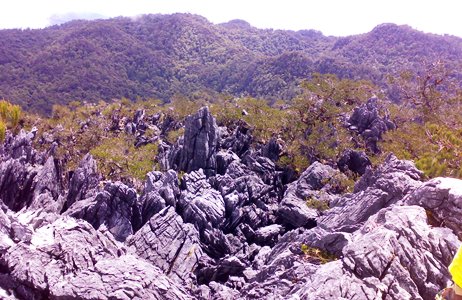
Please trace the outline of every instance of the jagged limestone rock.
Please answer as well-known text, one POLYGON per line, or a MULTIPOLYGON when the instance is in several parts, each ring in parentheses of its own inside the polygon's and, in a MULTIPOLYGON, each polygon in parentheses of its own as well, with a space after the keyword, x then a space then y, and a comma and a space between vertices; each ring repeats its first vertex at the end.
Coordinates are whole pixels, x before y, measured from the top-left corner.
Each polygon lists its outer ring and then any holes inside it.
POLYGON ((214 117, 210 113, 208 107, 202 107, 197 113, 186 118, 185 125, 185 131, 182 145, 178 145, 179 148, 172 151, 169 155, 169 168, 189 173, 189 172, 202 169, 207 176, 212 176, 216 174, 216 154, 218 149, 219 139, 219 130, 214 117))
POLYGON ((155 215, 135 234, 127 240, 126 244, 132 248, 134 253, 147 260, 160 269, 169 277, 179 282, 184 283, 191 282, 194 278, 194 272, 197 266, 199 260, 204 254, 201 248, 198 232, 192 224, 184 223, 180 216, 175 212, 174 208, 170 206, 165 208, 155 215))
POLYGON ((78 201, 94 196, 98 192, 97 188, 98 188, 101 177, 98 172, 97 165, 91 154, 86 154, 80 162, 78 168, 74 172, 70 180, 66 201, 65 205, 63 209, 65 210, 71 206, 74 202, 78 201))
POLYGON ((451 178, 443 178, 435 178, 423 184, 407 196, 403 201, 405 204, 412 205, 418 205, 424 207, 429 213, 432 222, 436 225, 443 225, 450 228, 460 237, 462 237, 462 180, 451 178))
POLYGON ((93 197, 76 202, 64 213, 73 217, 86 220, 97 230, 103 223, 114 236, 119 241, 124 241, 129 235, 133 234, 132 218, 133 218, 137 197, 136 191, 119 182, 109 183, 105 186, 104 190, 93 197))

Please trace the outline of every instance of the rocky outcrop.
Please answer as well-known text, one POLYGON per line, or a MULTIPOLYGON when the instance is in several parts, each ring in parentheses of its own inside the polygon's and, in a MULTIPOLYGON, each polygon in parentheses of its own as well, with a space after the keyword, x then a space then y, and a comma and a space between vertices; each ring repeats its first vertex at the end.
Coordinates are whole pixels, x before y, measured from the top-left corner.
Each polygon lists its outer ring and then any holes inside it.
POLYGON ((143 192, 139 198, 135 207, 134 215, 132 224, 135 231, 142 227, 146 223, 156 214, 166 207, 171 206, 176 207, 176 204, 180 195, 180 190, 178 184, 178 178, 176 172, 172 170, 170 170, 164 173, 156 171, 147 174, 147 178, 143 192))
POLYGON ((434 226, 445 226, 452 229, 461 239, 462 235, 462 181, 454 178, 435 178, 418 187, 415 191, 409 194, 403 201, 406 205, 418 205, 425 208, 428 213, 430 221, 434 226))
POLYGON ((204 255, 200 243, 199 234, 192 224, 184 223, 181 217, 180 217, 171 206, 162 210, 154 216, 135 234, 128 239, 126 244, 131 247, 134 253, 150 262, 155 266, 161 269, 164 274, 178 282, 185 284, 191 284, 194 280, 194 273, 197 267, 199 259, 204 255))
POLYGON ((422 174, 411 162, 398 160, 395 156, 389 155, 383 164, 375 170, 368 169, 355 186, 355 193, 339 197, 330 202, 330 209, 317 219, 319 226, 333 230, 339 231, 352 232, 358 229, 362 223, 381 209, 401 201, 405 195, 411 192, 421 184, 420 179, 422 174))
POLYGON ((329 263, 317 269, 295 293, 301 298, 312 299, 324 298, 347 299, 379 299, 383 298, 396 299, 433 299, 438 290, 451 279, 446 268, 451 261, 460 243, 455 235, 448 228, 435 228, 428 225, 426 215, 423 208, 412 206, 404 207, 394 206, 383 210, 369 219, 360 230, 354 233, 351 238, 351 242, 343 248, 343 256, 340 260, 329 263))
MULTIPOLYGON (((124 249, 119 247, 109 234, 105 234, 97 231, 87 222, 68 217, 58 217, 55 222, 45 223, 43 218, 31 223, 22 223, 13 216, 6 215, 11 225, 15 223, 28 230, 29 234, 18 240, 11 239, 4 235, 2 240, 0 264, 1 268, 0 286, 16 299, 192 299, 186 292, 184 288, 172 281, 157 268, 137 257, 126 253, 124 249)), ((9 227, 8 223, 2 223, 2 228, 9 227)), ((6 218, 4 212, 0 217, 6 218)))
MULTIPOLYGON (((381 166, 373 168, 365 154, 352 150, 345 152, 338 164, 339 170, 319 162, 313 163, 296 179, 278 165, 277 159, 284 150, 284 143, 274 138, 265 145, 251 146, 252 136, 244 123, 239 124, 232 130, 217 127, 208 109, 204 108, 186 120, 185 136, 175 145, 165 142, 159 146, 163 165, 174 169, 148 172, 142 192, 119 182, 102 182, 92 155, 86 155, 66 184, 59 160, 52 158, 53 149, 40 154, 32 148, 33 133, 21 132, 15 137, 9 135, 0 150, 0 290, 1 299, 392 299, 429 299, 451 279, 446 269, 460 243, 457 236, 462 227, 460 220, 460 180, 441 178, 422 183, 422 173, 411 163, 389 155, 381 166), (341 171, 363 174, 349 194, 342 193, 352 185, 341 171)), ((164 134, 176 123, 138 111, 133 118, 118 118, 118 129, 138 137, 146 136, 147 129, 155 125, 164 134)), ((365 132, 374 127, 380 118, 372 108, 365 107, 364 118, 352 117, 359 131, 365 132)))
POLYGON ((178 207, 184 220, 189 223, 193 224, 200 230, 216 228, 220 228, 224 220, 225 214, 225 204, 221 195, 218 191, 213 189, 207 181, 204 173, 201 168, 199 171, 195 171, 185 175, 183 178, 184 193, 183 191, 178 202, 178 207))
POLYGON ((297 181, 288 185, 287 189, 278 209, 279 214, 289 225, 296 227, 312 227, 316 226, 316 219, 320 214, 320 210, 308 206, 306 202, 310 199, 329 203, 333 198, 330 192, 333 188, 332 183, 344 177, 339 171, 315 161, 306 171, 305 170, 297 181))
POLYGON ((197 113, 186 118, 185 125, 185 131, 183 141, 176 148, 171 150, 168 155, 169 168, 190 173, 189 172, 203 169, 206 176, 212 176, 216 174, 216 156, 219 140, 218 127, 214 118, 210 113, 208 107, 202 107, 197 113))
POLYGON ((96 192, 100 182, 100 176, 97 169, 97 165, 91 154, 86 154, 79 164, 78 168, 74 171, 69 183, 68 192, 66 197, 66 201, 63 209, 64 211, 68 208, 74 203, 81 200, 94 196, 96 192))
POLYGON ((366 146, 371 152, 377 153, 380 151, 378 147, 377 143, 381 138, 382 134, 387 131, 396 128, 396 125, 389 119, 388 114, 382 117, 379 113, 378 97, 373 97, 368 100, 366 104, 356 108, 350 117, 347 124, 350 130, 355 131, 362 137, 366 144, 366 146))
POLYGON ((337 163, 338 168, 343 172, 351 171, 357 174, 362 175, 366 172, 367 167, 371 166, 371 162, 365 152, 348 149, 348 150, 344 151, 341 156, 337 163))
POLYGON ((132 218, 133 218, 137 196, 136 191, 120 182, 109 183, 105 186, 104 190, 93 197, 76 202, 64 213, 66 215, 85 220, 91 224, 97 229, 104 224, 107 229, 113 234, 115 239, 119 241, 124 241, 129 235, 133 234, 132 218))
POLYGON ((35 130, 28 133, 22 130, 16 137, 9 135, 1 148, 0 164, 0 198, 12 211, 18 211, 24 208, 38 209, 39 208, 45 208, 50 211, 60 211, 64 200, 60 198, 61 194, 61 174, 55 160, 50 156, 45 161, 43 153, 38 153, 32 146, 32 141, 35 137, 35 130))

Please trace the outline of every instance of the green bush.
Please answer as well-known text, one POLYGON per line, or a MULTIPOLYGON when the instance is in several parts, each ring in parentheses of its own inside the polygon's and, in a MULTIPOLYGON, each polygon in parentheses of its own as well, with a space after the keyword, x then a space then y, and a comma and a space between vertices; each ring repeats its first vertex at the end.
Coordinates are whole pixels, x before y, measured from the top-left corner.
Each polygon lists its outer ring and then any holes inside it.
POLYGON ((148 172, 152 171, 154 167, 154 159, 157 154, 157 144, 150 144, 135 148, 132 139, 124 135, 123 136, 108 138, 102 141, 100 145, 90 150, 90 153, 94 156, 98 163, 99 168, 105 177, 110 179, 133 178, 139 180, 143 180, 148 172))
POLYGON ((301 244, 301 250, 304 254, 304 258, 310 262, 310 263, 319 264, 324 264, 338 259, 336 256, 328 252, 315 247, 311 247, 305 244, 301 244))
POLYGON ((326 201, 315 199, 317 198, 311 197, 305 200, 307 201, 305 202, 308 207, 311 208, 321 211, 325 211, 329 209, 329 205, 326 201))

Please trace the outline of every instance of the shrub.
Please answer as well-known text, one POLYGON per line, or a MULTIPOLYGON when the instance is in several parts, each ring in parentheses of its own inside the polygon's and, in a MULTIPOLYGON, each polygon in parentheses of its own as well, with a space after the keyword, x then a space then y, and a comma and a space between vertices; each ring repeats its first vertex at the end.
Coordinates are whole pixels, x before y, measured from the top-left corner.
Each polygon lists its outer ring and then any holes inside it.
POLYGON ((306 205, 310 208, 312 208, 321 211, 325 211, 329 209, 329 205, 326 201, 320 200, 317 199, 313 197, 308 197, 310 198, 306 199, 306 205))
POLYGON ((311 247, 305 244, 301 244, 301 250, 304 254, 304 258, 310 262, 310 263, 319 264, 324 264, 338 259, 336 256, 328 252, 315 247, 311 247))

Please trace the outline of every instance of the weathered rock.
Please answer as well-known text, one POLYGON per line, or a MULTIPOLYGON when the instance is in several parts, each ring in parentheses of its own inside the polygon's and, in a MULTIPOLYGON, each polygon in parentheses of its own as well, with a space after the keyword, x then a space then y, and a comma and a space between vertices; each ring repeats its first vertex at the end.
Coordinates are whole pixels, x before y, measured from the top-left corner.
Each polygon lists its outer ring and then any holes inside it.
POLYGON ((366 172, 367 167, 371 166, 371 163, 366 153, 362 151, 357 151, 349 149, 342 153, 341 157, 337 163, 338 168, 343 172, 349 170, 357 174, 362 175, 366 172))
POLYGON ((9 159, 1 163, 0 168, 0 198, 8 207, 14 211, 18 211, 24 208, 32 207, 30 209, 45 208, 50 211, 60 211, 62 204, 62 199, 58 199, 61 192, 60 181, 60 177, 58 174, 58 169, 52 157, 47 160, 44 166, 39 165, 33 166, 20 159, 9 159))
POLYGON ((269 254, 264 254, 265 258, 263 262, 256 265, 258 272, 252 277, 251 281, 240 290, 241 300, 255 297, 262 298, 270 296, 276 299, 284 299, 288 298, 303 299, 432 299, 439 288, 445 286, 450 277, 446 268, 460 243, 454 234, 445 228, 435 228, 428 225, 424 209, 414 206, 404 207, 394 206, 382 210, 367 221, 361 229, 352 234, 338 234, 316 228, 309 230, 294 230, 283 236, 269 254), (338 260, 321 265, 312 257, 305 256, 301 249, 302 244, 337 254, 338 260))
POLYGON ((34 229, 29 225, 32 230, 31 240, 22 240, 15 244, 11 244, 0 260, 2 277, 0 284, 2 288, 11 292, 20 299, 159 299, 190 299, 183 287, 179 286, 170 280, 157 268, 134 256, 123 254, 124 250, 118 247, 115 241, 93 229, 91 225, 84 221, 66 217, 62 217, 53 222, 34 229))
POLYGON ((309 228, 316 226, 316 219, 319 215, 318 210, 307 206, 306 202, 301 199, 297 197, 287 196, 281 201, 280 206, 278 211, 281 217, 289 224, 295 227, 303 227, 305 226, 309 228))
POLYGON ((275 170, 276 168, 275 163, 266 157, 250 155, 250 154, 244 156, 242 160, 245 165, 262 179, 264 183, 275 186, 281 185, 280 179, 277 175, 275 170))
POLYGON ((422 173, 410 162, 398 160, 395 156, 390 155, 381 166, 375 170, 367 169, 367 171, 355 186, 355 193, 343 196, 335 199, 330 202, 330 209, 317 219, 319 226, 333 230, 349 232, 353 232, 361 226, 363 222, 383 208, 398 202, 407 194, 422 184, 419 180, 422 173))
POLYGON ((428 226, 425 211, 421 208, 413 206, 407 207, 394 206, 383 210, 368 220, 361 229, 353 234, 351 243, 346 246, 343 251, 344 256, 341 261, 332 262, 322 266, 310 277, 305 285, 295 294, 302 298, 311 299, 325 298, 346 299, 356 298, 361 299, 433 299, 437 291, 451 279, 446 269, 460 243, 450 230, 445 228, 436 228, 428 226))
POLYGON ((296 227, 300 227, 304 226, 309 228, 316 225, 316 218, 320 215, 318 209, 308 207, 306 203, 307 200, 313 198, 328 198, 323 201, 330 201, 329 191, 335 191, 335 185, 332 184, 345 176, 343 174, 329 166, 324 165, 318 162, 315 162, 306 170, 302 174, 298 180, 288 185, 284 197, 279 205, 278 213, 289 225, 296 227), (322 193, 317 192, 322 190, 322 193))
POLYGON ((274 224, 264 227, 262 227, 255 231, 255 239, 258 244, 265 245, 269 245, 273 246, 275 242, 277 242, 279 235, 284 232, 284 227, 278 224, 274 224))
POLYGON ((172 169, 184 171, 188 173, 202 168, 207 176, 212 176, 216 174, 216 154, 217 152, 219 139, 218 130, 215 119, 210 113, 208 107, 202 107, 197 113, 186 118, 185 125, 185 131, 182 145, 178 145, 178 149, 169 154, 169 164, 172 169))
POLYGON ((387 115, 383 117, 379 116, 379 112, 378 99, 375 97, 371 97, 367 103, 355 109, 348 122, 350 126, 350 129, 357 131, 365 141, 367 146, 370 151, 377 153, 380 151, 376 143, 381 139, 382 134, 387 131, 396 128, 395 124, 391 121, 389 119, 387 115))
POLYGON ((206 228, 219 228, 223 221, 225 214, 225 203, 220 193, 212 188, 207 181, 204 172, 201 170, 184 175, 183 182, 185 189, 182 193, 178 202, 179 210, 185 222, 194 224, 199 230, 203 230, 206 228))
POLYGON ((94 197, 79 201, 74 203, 64 214, 86 220, 97 230, 103 223, 114 236, 117 241, 124 241, 127 237, 133 233, 132 218, 134 214, 135 206, 137 199, 137 195, 135 190, 126 186, 120 182, 109 183, 105 186, 104 191, 100 192, 94 197))
POLYGON ((42 155, 35 150, 32 146, 32 142, 35 137, 38 129, 34 127, 29 133, 22 129, 17 135, 7 134, 6 138, 1 147, 0 148, 0 153, 3 161, 10 158, 15 159, 22 159, 22 161, 27 162, 31 164, 37 164, 35 163, 43 164, 44 162, 42 155))
POLYGON ((462 180, 451 178, 434 178, 419 187, 405 198, 403 202, 408 205, 418 205, 430 212, 431 222, 438 226, 443 225, 450 228, 461 238, 462 234, 462 180))
POLYGON ((262 147, 262 154, 263 156, 268 158, 273 161, 277 161, 278 160, 280 155, 283 150, 283 142, 274 138, 272 138, 267 144, 262 147))
POLYGON ((54 299, 99 299, 106 300, 119 299, 123 300, 134 299, 162 299, 191 300, 195 298, 189 296, 184 287, 175 283, 161 272, 158 268, 154 267, 150 264, 131 255, 124 255, 117 258, 106 259, 97 262, 92 270, 86 270, 65 276, 64 280, 51 287, 50 293, 54 299))
POLYGON ((178 282, 185 283, 194 281, 194 272, 197 267, 198 261, 204 254, 200 245, 199 234, 195 228, 190 224, 184 223, 180 216, 176 214, 173 207, 167 207, 162 210, 151 218, 137 233, 129 238, 126 242, 128 246, 132 247, 132 251, 141 257, 149 261, 155 266, 159 268, 168 276, 178 282))
POLYGON ((34 168, 21 163, 19 160, 11 158, 1 163, 0 168, 0 198, 11 210, 18 211, 27 206, 32 202, 33 194, 34 177, 36 176, 40 168, 41 167, 34 168))
POLYGON ((178 177, 175 171, 170 170, 164 173, 156 171, 148 173, 143 193, 138 200, 134 213, 133 224, 132 223, 135 232, 144 225, 154 215, 167 206, 171 206, 175 207, 180 194, 180 190, 178 184, 178 177))
POLYGON ((228 149, 235 153, 240 157, 249 150, 253 138, 250 132, 249 126, 245 124, 241 124, 241 125, 237 127, 231 135, 222 141, 221 148, 228 149))
POLYGON ((413 190, 421 184, 420 180, 421 180, 424 173, 416 168, 413 162, 404 160, 400 160, 391 153, 385 160, 383 164, 379 166, 376 170, 368 169, 366 172, 355 185, 354 191, 356 192, 365 190, 368 188, 375 188, 380 189, 390 194, 393 194, 395 198, 400 198, 413 190))
POLYGON ((265 184, 259 176, 237 161, 235 161, 229 165, 225 175, 215 177, 214 187, 220 192, 224 199, 227 219, 224 225, 224 230, 228 231, 232 231, 242 223, 246 223, 255 228, 272 224, 276 221, 276 213, 278 206, 278 194, 277 187, 265 184))
POLYGON ((44 209, 51 212, 59 212, 61 209, 64 201, 64 199, 59 197, 61 193, 61 178, 59 169, 54 160, 53 157, 49 157, 46 162, 44 166, 40 169, 35 177, 34 176, 32 187, 33 185, 33 197, 31 203, 27 205, 31 209, 44 209))
POLYGON ((217 174, 224 175, 226 172, 228 167, 232 162, 240 160, 238 156, 234 153, 231 151, 227 150, 227 151, 222 150, 217 153, 216 159, 217 161, 217 174))
POLYGON ((68 191, 65 204, 62 211, 64 211, 71 206, 74 202, 82 200, 96 195, 98 186, 101 179, 97 169, 97 165, 91 154, 87 154, 80 162, 78 168, 74 172, 70 180, 69 185, 68 191))

